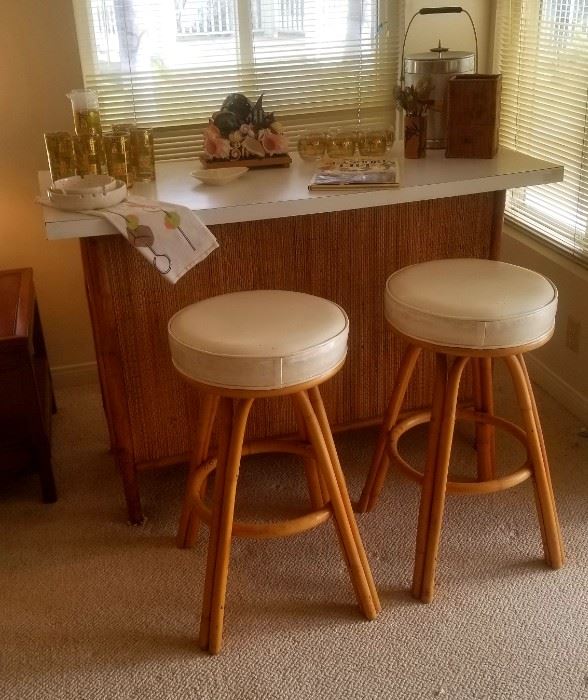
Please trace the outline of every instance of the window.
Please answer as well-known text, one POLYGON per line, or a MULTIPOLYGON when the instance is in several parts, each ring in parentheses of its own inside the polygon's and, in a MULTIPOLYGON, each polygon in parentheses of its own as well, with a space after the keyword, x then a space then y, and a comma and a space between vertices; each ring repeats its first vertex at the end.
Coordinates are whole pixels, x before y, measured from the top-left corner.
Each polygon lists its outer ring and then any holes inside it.
POLYGON ((98 91, 103 122, 107 124, 132 120, 156 128, 156 155, 159 159, 194 158, 202 141, 201 133, 211 114, 219 109, 225 95, 240 91, 254 101, 263 92, 265 109, 275 112, 292 139, 305 125, 330 126, 394 122, 393 90, 398 74, 398 48, 403 29, 403 0, 73 0, 85 85, 98 91))
POLYGON ((588 0, 499 0, 497 18, 496 64, 503 76, 503 87, 501 121, 501 142, 505 145, 537 157, 564 164, 564 182, 511 191, 507 199, 507 217, 574 256, 578 260, 588 264, 588 0))

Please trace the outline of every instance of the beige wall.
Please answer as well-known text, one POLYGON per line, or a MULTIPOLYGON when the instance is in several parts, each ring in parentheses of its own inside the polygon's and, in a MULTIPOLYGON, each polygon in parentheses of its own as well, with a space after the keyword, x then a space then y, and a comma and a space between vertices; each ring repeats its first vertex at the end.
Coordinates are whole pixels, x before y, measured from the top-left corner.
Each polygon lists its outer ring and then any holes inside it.
POLYGON ((2 107, 0 113, 0 269, 19 267, 32 267, 52 366, 75 365, 93 361, 94 354, 77 241, 47 242, 45 238, 39 207, 33 201, 37 193, 37 170, 47 169, 43 140, 43 131, 72 130, 71 115, 65 95, 71 88, 82 86, 71 0, 16 0, 2 3, 2 21, 0 25, 0 95, 2 107))
POLYGON ((534 379, 573 413, 588 424, 588 271, 576 263, 507 225, 504 231, 501 257, 505 261, 532 269, 550 278, 558 288, 559 295, 555 334, 549 343, 532 353, 535 363, 530 365, 534 379), (578 352, 568 348, 567 339, 568 321, 571 318, 580 325, 578 352))

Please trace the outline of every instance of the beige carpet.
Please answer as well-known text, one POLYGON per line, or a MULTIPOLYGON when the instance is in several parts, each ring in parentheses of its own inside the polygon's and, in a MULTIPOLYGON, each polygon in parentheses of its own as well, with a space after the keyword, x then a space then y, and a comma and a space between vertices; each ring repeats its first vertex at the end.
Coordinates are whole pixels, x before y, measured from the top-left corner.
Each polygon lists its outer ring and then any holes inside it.
MULTIPOLYGON (((236 540, 232 554, 223 653, 215 659, 199 651, 196 642, 207 532, 203 531, 196 551, 177 551, 172 542, 185 473, 179 468, 142 476, 142 490, 148 521, 144 527, 130 527, 125 522, 120 481, 109 456, 98 390, 92 387, 63 390, 57 395, 60 411, 55 420, 55 471, 61 500, 52 506, 40 504, 35 474, 0 480, 0 593, 1 597, 0 694, 1 700, 150 698, 159 700, 193 698, 389 698, 401 700, 412 698, 588 698, 588 440, 577 437, 581 424, 538 391, 568 556, 567 567, 556 573, 544 567, 530 483, 490 497, 449 498, 440 556, 437 598, 429 607, 414 601, 407 591, 410 582, 417 506, 417 487, 395 474, 389 481, 376 511, 359 519, 384 609, 375 622, 364 622, 357 610, 331 525, 284 541, 236 540)), ((287 510, 304 492, 299 467, 286 458, 275 463, 267 459, 248 465, 242 473, 240 511, 247 512, 246 500, 260 507, 278 501, 287 510)), ((337 437, 353 498, 359 495, 374 438, 373 430, 337 437)), ((520 459, 508 441, 499 450, 512 466, 520 459)), ((407 454, 417 455, 420 437, 408 437, 407 454)), ((465 440, 457 458, 472 456, 465 440)))

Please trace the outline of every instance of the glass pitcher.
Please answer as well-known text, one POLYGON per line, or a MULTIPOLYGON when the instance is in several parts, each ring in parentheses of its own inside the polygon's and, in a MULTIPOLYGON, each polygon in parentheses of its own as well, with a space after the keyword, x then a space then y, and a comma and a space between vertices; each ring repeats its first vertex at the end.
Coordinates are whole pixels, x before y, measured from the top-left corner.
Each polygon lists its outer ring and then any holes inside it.
POLYGON ((71 101, 76 136, 102 136, 102 130, 99 109, 98 96, 95 91, 86 89, 74 89, 66 95, 71 101))

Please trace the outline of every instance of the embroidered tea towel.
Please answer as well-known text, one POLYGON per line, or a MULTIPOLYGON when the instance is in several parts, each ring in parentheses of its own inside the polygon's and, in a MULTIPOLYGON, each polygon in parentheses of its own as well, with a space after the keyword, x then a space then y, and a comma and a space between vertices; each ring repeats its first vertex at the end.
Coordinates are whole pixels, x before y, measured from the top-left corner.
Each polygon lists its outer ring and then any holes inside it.
POLYGON ((130 196, 124 202, 108 208, 87 211, 83 213, 107 219, 152 265, 156 271, 169 282, 174 284, 189 270, 204 259, 218 246, 218 242, 211 232, 190 209, 179 205, 149 200, 139 196, 130 196))

